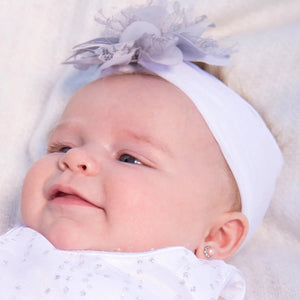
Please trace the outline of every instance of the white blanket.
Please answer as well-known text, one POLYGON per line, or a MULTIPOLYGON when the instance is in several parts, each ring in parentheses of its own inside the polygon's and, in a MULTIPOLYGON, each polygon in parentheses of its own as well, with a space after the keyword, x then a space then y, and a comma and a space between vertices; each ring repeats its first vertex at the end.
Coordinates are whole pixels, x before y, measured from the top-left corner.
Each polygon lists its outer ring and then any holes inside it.
MULTIPOLYGON (((233 42, 237 42, 237 51, 232 57, 233 65, 228 67, 208 67, 210 71, 251 102, 266 120, 279 142, 285 156, 285 165, 272 204, 263 224, 254 237, 230 262, 238 266, 245 274, 248 284, 247 299, 300 299, 299 279, 300 275, 300 183, 299 167, 300 161, 300 35, 300 0, 249 0, 245 1, 235 0, 222 1, 210 0, 182 1, 185 7, 195 2, 198 15, 206 14, 217 26, 210 34, 218 38, 229 37, 233 42)), ((18 208, 22 180, 27 169, 31 162, 32 148, 29 152, 28 144, 36 127, 40 122, 44 109, 56 109, 55 100, 69 95, 71 91, 58 88, 57 83, 68 66, 63 66, 59 63, 70 55, 71 46, 99 36, 100 28, 94 21, 94 16, 101 7, 106 15, 117 11, 128 3, 141 3, 146 1, 96 0, 83 1, 79 0, 1 0, 0 5, 0 121, 0 141, 1 145, 0 162, 0 232, 3 233, 19 219, 18 208), (54 101, 53 106, 49 105, 49 101, 54 101)), ((69 85, 74 88, 77 82, 73 82, 69 85)))

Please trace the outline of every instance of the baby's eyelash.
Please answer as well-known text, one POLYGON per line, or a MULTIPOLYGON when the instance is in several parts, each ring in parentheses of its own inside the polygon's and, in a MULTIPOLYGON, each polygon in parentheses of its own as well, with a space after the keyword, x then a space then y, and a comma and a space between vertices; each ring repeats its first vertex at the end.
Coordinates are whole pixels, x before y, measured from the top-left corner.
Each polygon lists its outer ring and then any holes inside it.
POLYGON ((65 153, 73 147, 67 145, 56 143, 55 143, 50 145, 47 148, 47 153, 51 153, 60 152, 65 153))

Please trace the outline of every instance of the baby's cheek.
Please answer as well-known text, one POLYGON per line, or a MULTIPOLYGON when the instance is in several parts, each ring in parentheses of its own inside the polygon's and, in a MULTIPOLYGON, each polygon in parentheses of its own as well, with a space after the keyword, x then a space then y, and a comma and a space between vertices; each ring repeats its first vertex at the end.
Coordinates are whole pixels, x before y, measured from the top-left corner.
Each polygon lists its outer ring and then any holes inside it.
POLYGON ((47 162, 42 159, 32 165, 25 177, 23 184, 21 198, 21 214, 23 221, 25 225, 29 226, 36 222, 40 216, 41 212, 41 209, 45 204, 47 200, 46 200, 44 188, 45 184, 48 180, 51 168, 47 162))

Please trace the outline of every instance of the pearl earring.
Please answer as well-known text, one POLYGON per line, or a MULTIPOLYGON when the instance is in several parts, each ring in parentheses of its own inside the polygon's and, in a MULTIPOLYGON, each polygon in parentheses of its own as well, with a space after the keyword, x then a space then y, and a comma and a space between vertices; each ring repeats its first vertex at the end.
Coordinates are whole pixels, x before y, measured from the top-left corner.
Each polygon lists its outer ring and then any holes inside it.
POLYGON ((203 252, 206 257, 207 258, 209 259, 210 258, 215 254, 215 250, 210 246, 209 245, 205 246, 205 247, 203 252))

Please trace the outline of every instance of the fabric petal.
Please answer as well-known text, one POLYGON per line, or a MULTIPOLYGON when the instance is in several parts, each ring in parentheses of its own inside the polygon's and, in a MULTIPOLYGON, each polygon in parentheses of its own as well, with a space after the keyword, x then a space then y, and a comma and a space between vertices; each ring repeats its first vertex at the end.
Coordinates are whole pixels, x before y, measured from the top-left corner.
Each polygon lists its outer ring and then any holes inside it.
POLYGON ((134 52, 119 56, 117 56, 112 59, 108 61, 107 61, 101 65, 100 69, 103 70, 108 68, 112 66, 125 65, 129 64, 131 61, 134 54, 134 52))
POLYGON ((159 64, 166 65, 175 65, 183 61, 183 57, 182 53, 179 48, 175 47, 170 47, 166 49, 164 49, 164 51, 160 53, 156 53, 155 55, 150 56, 149 53, 145 52, 142 52, 142 57, 146 60, 154 62, 159 64))
POLYGON ((122 43, 139 39, 139 38, 145 34, 153 35, 158 37, 162 34, 160 34, 160 30, 154 25, 148 22, 142 21, 137 21, 131 24, 125 29, 120 38, 120 42, 122 43))

